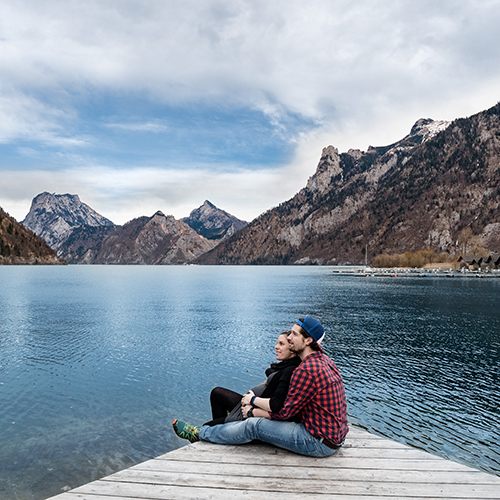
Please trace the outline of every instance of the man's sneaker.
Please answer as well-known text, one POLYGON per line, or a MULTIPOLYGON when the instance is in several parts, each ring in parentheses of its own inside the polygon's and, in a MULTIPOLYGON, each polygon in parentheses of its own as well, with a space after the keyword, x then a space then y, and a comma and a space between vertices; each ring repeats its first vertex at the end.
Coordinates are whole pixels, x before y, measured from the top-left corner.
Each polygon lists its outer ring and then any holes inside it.
POLYGON ((200 428, 179 420, 175 419, 172 424, 175 433, 181 438, 189 440, 192 443, 199 441, 199 434, 200 428))

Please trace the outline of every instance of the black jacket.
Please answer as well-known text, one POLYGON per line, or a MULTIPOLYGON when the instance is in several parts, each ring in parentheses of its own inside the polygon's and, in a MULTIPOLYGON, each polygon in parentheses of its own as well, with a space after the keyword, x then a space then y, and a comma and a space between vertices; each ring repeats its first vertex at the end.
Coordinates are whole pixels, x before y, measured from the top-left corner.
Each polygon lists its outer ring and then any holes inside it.
POLYGON ((298 356, 294 357, 278 363, 272 363, 270 367, 266 371, 267 380, 265 389, 262 394, 261 398, 270 398, 270 407, 272 412, 275 413, 279 412, 283 406, 287 396, 291 377, 294 370, 300 364, 301 360, 298 356))

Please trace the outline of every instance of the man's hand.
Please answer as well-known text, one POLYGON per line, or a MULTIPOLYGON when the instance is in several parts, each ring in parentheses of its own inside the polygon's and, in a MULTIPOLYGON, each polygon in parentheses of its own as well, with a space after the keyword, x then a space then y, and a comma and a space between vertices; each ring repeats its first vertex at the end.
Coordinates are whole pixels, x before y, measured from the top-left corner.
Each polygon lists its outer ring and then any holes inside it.
POLYGON ((248 414, 249 410, 252 410, 252 415, 250 416, 257 417, 269 418, 269 414, 270 413, 265 410, 259 408, 255 408, 250 405, 245 405, 247 406, 242 406, 242 410, 243 418, 245 419, 250 418, 248 414))
POLYGON ((255 396, 254 392, 251 390, 243 396, 241 402, 242 406, 250 405, 250 403, 251 399, 255 396))
POLYGON ((243 418, 245 419, 249 417, 247 415, 249 410, 253 408, 251 405, 245 405, 243 407, 242 405, 242 410, 243 418))

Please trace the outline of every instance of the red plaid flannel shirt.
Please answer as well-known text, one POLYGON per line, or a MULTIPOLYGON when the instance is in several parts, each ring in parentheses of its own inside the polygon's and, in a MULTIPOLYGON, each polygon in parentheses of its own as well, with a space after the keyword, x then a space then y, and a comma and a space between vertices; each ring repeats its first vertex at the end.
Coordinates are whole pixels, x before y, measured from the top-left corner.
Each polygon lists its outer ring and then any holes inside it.
POLYGON ((337 444, 341 443, 348 432, 346 399, 341 376, 335 364, 323 352, 315 352, 305 358, 292 374, 288 394, 283 407, 278 413, 270 413, 270 420, 287 420, 296 415, 300 416, 301 421, 309 433, 318 438, 325 438, 337 444))

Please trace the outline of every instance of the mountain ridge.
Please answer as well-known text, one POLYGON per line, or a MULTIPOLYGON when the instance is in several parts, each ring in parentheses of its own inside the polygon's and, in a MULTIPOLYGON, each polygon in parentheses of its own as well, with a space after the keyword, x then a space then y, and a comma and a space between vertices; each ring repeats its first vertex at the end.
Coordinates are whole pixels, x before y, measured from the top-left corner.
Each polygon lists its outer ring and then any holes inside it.
POLYGON ((212 248, 221 240, 230 236, 247 223, 218 208, 207 200, 197 209, 193 210, 188 218, 178 221, 172 216, 165 216, 160 210, 151 217, 144 216, 133 219, 122 226, 117 226, 81 201, 78 195, 65 194, 61 195, 45 192, 38 195, 33 199, 30 211, 23 222, 40 235, 69 263, 98 264, 177 264, 186 263, 212 248))
POLYGON ((43 238, 36 235, 30 230, 18 222, 0 207, 0 265, 25 264, 65 264, 65 262, 57 257, 56 252, 50 248, 43 238))
MULTIPOLYGON (((363 263, 382 253, 394 254, 429 249, 454 255, 459 248, 480 247, 492 252, 500 247, 500 103, 487 110, 449 122, 424 118, 417 120, 406 137, 388 146, 368 147, 367 151, 351 149, 342 154, 332 145, 323 148, 316 170, 297 194, 248 223, 240 221, 207 200, 188 217, 179 221, 158 211, 151 217, 143 216, 121 226, 73 226, 59 250, 73 263, 149 263, 248 264, 320 264, 363 263), (233 234, 235 220, 245 225, 233 234), (193 227, 206 235, 209 239, 195 232, 193 227), (194 245, 195 250, 191 252, 188 244, 194 245)), ((53 227, 62 234, 62 224, 57 219, 53 227)), ((39 215, 51 218, 39 207, 39 215)))
POLYGON ((134 219, 119 227, 105 237, 94 249, 85 251, 81 259, 81 263, 94 264, 146 264, 150 265, 183 264, 192 260, 209 250, 216 244, 200 235, 181 220, 176 220, 172 215, 166 216, 159 210, 151 217, 144 216, 134 219))
POLYGON ((471 117, 448 122, 420 118, 402 140, 385 147, 369 147, 367 151, 353 150, 340 154, 332 145, 324 148, 316 170, 307 183, 294 197, 269 210, 252 221, 236 235, 196 260, 201 264, 313 264, 364 263, 366 248, 370 259, 383 252, 400 253, 428 248, 454 253, 462 232, 470 226, 477 242, 494 250, 500 242, 500 196, 499 189, 500 141, 500 104, 471 117), (488 214, 477 215, 475 225, 469 216, 470 204, 460 196, 466 192, 475 200, 474 209, 480 210, 479 200, 488 205, 488 214), (486 186, 483 174, 487 169, 492 186, 486 186), (430 208, 430 198, 435 204, 430 208))

